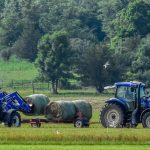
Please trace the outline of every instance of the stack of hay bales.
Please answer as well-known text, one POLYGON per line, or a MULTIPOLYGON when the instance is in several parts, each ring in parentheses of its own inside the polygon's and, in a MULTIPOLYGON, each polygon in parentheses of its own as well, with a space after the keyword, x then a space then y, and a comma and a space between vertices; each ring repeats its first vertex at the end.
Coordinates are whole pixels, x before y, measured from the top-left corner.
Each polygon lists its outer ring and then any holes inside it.
POLYGON ((84 116, 85 117, 90 120, 92 116, 92 107, 90 103, 86 101, 82 100, 78 100, 74 101, 59 101, 51 102, 46 106, 45 111, 45 117, 50 121, 56 121, 71 122, 73 121, 77 112, 82 112, 84 116))
POLYGON ((29 105, 32 105, 31 110, 32 108, 31 113, 33 115, 44 115, 45 108, 48 103, 49 103, 49 99, 46 95, 42 94, 32 94, 34 95, 30 95, 25 98, 25 99, 29 105))

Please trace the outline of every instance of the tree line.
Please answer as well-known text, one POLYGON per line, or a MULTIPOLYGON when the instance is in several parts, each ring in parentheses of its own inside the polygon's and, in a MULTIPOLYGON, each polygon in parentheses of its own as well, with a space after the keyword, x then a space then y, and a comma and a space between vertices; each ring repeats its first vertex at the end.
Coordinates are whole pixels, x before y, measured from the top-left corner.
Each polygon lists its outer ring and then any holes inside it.
POLYGON ((52 81, 53 93, 57 93, 58 80, 67 85, 68 78, 79 80, 85 85, 90 85, 95 86, 98 92, 102 92, 104 87, 109 84, 119 81, 139 80, 150 85, 150 4, 149 0, 80 0, 17 0, 0 0, 0 57, 7 61, 12 55, 34 62, 39 71, 39 80, 52 81))

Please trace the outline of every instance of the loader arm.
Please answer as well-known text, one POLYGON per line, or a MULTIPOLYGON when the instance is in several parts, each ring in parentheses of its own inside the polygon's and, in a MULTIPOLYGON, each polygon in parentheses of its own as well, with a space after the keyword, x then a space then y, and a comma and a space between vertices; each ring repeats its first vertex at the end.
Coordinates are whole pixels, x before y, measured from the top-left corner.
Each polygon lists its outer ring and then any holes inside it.
POLYGON ((0 103, 2 104, 3 110, 3 111, 7 111, 6 112, 12 109, 17 110, 15 111, 20 111, 24 112, 29 113, 31 110, 27 102, 20 96, 18 92, 14 92, 10 94, 5 95, 7 94, 4 94, 2 98, 0 96, 0 103))
POLYGON ((0 92, 0 99, 1 99, 8 94, 5 92, 0 92))

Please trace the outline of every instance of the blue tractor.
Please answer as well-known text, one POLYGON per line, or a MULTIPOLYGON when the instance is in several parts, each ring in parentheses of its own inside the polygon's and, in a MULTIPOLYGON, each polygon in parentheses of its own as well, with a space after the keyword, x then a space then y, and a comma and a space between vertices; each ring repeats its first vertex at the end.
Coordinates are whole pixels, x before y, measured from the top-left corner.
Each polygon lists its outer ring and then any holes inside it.
POLYGON ((31 110, 29 104, 20 96, 18 92, 14 92, 10 94, 8 94, 5 92, 1 92, 0 95, 0 122, 2 122, 6 125, 4 126, 13 127, 17 127, 21 126, 21 118, 19 113, 17 112, 20 111, 25 113, 29 113, 31 110))
POLYGON ((128 127, 135 127, 140 123, 142 123, 143 127, 148 128, 150 128, 150 98, 147 93, 147 95, 146 96, 145 88, 145 84, 137 82, 120 82, 115 84, 116 90, 115 94, 115 98, 112 98, 105 102, 106 104, 102 109, 100 113, 100 121, 103 127, 107 128, 128 127))

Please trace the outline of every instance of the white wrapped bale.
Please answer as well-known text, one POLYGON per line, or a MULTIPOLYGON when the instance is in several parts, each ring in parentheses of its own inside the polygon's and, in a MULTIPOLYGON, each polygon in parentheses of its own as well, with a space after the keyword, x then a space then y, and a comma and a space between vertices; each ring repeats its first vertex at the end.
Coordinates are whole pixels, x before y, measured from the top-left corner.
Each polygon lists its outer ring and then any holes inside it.
POLYGON ((25 98, 25 100, 26 100, 28 104, 32 105, 32 110, 31 114, 34 115, 44 115, 44 111, 46 106, 49 102, 49 99, 46 95, 42 94, 32 94, 34 95, 30 95, 25 98))

